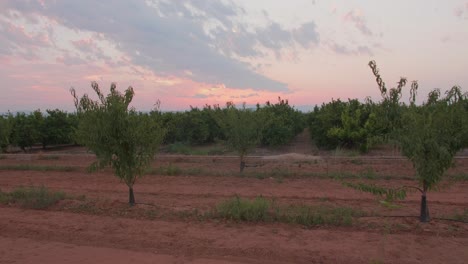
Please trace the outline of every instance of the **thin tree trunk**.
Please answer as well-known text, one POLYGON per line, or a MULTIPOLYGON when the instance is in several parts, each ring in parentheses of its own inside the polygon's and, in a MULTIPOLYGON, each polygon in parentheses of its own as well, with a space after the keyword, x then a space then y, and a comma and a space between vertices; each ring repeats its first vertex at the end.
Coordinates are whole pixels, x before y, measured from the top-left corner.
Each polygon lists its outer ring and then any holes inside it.
POLYGON ((240 158, 240 173, 243 173, 245 167, 245 163, 244 158, 242 155, 240 158))
POLYGON ((133 187, 129 187, 129 202, 130 206, 134 206, 135 204, 135 199, 134 194, 133 187))
POLYGON ((429 222, 430 220, 429 210, 428 207, 427 203, 426 190, 424 190, 423 194, 422 192, 421 200, 420 217, 420 222, 429 222))

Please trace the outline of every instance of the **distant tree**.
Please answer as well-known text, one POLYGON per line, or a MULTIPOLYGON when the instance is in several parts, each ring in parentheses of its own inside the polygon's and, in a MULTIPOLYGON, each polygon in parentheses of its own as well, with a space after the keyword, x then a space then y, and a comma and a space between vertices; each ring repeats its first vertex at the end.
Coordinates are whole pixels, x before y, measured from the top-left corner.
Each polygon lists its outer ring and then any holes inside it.
POLYGON ((145 171, 149 166, 164 137, 165 131, 160 125, 155 118, 148 114, 139 113, 133 108, 128 107, 134 96, 134 92, 131 86, 122 95, 116 88, 116 84, 111 84, 110 92, 106 97, 102 94, 97 83, 93 82, 91 86, 99 98, 99 100, 95 101, 89 98, 87 94, 80 98, 76 94, 74 88, 71 89, 71 93, 74 98, 79 120, 79 124, 76 133, 78 143, 83 144, 96 154, 98 160, 89 167, 93 170, 99 169, 109 165, 113 170, 115 175, 126 183, 129 189, 129 204, 134 206, 135 202, 133 187, 137 178, 143 175, 145 171))
POLYGON ((237 108, 233 103, 228 102, 225 109, 217 112, 216 120, 226 136, 229 147, 238 153, 240 161, 240 172, 243 173, 245 166, 245 158, 248 153, 260 143, 262 130, 264 125, 264 118, 260 112, 251 109, 247 109, 244 102, 241 108, 237 108))
POLYGON ((42 127, 42 131, 41 135, 43 148, 44 148, 48 145, 59 144, 66 144, 71 142, 71 137, 73 130, 73 125, 67 113, 58 109, 52 110, 46 109, 47 115, 44 119, 44 123, 42 127))
POLYGON ((0 115, 0 152, 4 152, 8 149, 7 148, 10 143, 10 139, 12 131, 13 125, 13 120, 11 114, 9 114, 6 116, 0 115))
POLYGON ((257 111, 262 112, 262 115, 266 116, 266 122, 263 129, 261 143, 267 146, 280 146, 289 143, 295 136, 303 131, 306 126, 304 114, 290 106, 288 100, 285 100, 278 97, 278 103, 273 104, 268 101, 266 103, 263 107, 257 106, 257 111))
POLYGON ((18 113, 14 116, 13 127, 11 138, 11 143, 16 146, 20 147, 25 153, 28 147, 30 148, 41 140, 41 130, 43 125, 44 119, 42 114, 39 109, 28 115, 24 113, 18 113))

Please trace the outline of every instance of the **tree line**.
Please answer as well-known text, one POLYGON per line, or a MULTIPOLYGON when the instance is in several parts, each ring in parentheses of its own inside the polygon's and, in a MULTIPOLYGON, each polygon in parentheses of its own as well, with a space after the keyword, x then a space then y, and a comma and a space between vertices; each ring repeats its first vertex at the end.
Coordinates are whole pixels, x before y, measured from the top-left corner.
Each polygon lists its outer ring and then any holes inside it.
MULTIPOLYGON (((45 113, 37 110, 28 114, 20 113, 0 115, 0 152, 6 152, 9 146, 15 146, 26 152, 34 146, 39 145, 45 148, 49 146, 67 144, 77 144, 75 132, 79 122, 77 113, 68 113, 59 109, 51 110, 47 109, 45 113)), ((159 123, 166 131, 162 144, 184 143, 190 145, 196 145, 207 144, 226 140, 226 130, 222 130, 222 125, 219 121, 219 116, 224 114, 234 103, 228 102, 224 108, 219 105, 206 105, 201 108, 190 106, 190 110, 181 112, 164 112, 157 110, 138 114, 145 115, 159 123)), ((274 103, 267 102, 262 106, 258 104, 250 109, 263 115, 261 137, 257 143, 265 146, 274 147, 286 144, 306 127, 306 114, 299 111, 290 105, 287 100, 278 98, 278 102, 274 103)))

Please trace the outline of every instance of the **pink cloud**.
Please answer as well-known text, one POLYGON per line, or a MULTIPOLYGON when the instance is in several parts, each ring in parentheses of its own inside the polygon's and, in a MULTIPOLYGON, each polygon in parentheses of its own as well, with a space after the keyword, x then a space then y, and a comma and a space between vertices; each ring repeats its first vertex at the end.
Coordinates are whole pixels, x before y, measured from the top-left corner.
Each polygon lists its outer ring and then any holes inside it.
POLYGON ((468 2, 467 2, 463 5, 457 6, 454 10, 454 15, 457 17, 461 18, 465 15, 467 15, 465 18, 468 17, 468 6, 468 2))
POLYGON ((367 26, 367 22, 364 16, 360 10, 358 9, 354 9, 356 10, 349 11, 343 18, 345 22, 347 22, 351 23, 363 34, 368 36, 372 36, 373 34, 369 27, 367 26))

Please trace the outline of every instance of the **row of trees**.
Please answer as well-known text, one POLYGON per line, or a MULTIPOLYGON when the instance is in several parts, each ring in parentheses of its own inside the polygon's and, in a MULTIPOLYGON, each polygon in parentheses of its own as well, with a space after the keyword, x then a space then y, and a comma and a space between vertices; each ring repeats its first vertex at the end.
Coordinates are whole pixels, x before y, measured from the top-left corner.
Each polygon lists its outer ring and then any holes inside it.
MULTIPOLYGON (((199 144, 212 143, 218 140, 226 140, 227 136, 219 120, 219 116, 226 114, 227 111, 234 106, 232 102, 228 102, 225 108, 220 107, 220 105, 206 105, 202 108, 192 107, 189 111, 181 112, 153 112, 153 115, 157 115, 168 132, 164 140, 166 144, 181 142, 192 144, 199 144)), ((288 101, 278 98, 278 102, 273 104, 268 101, 262 106, 258 104, 252 111, 259 112, 259 116, 263 116, 261 121, 262 127, 260 143, 265 146, 275 147, 286 144, 292 140, 298 133, 302 132, 306 125, 306 114, 301 112, 289 105, 288 101)))
POLYGON ((47 110, 44 115, 39 109, 29 114, 21 113, 16 113, 16 116, 10 113, 4 116, 0 116, 0 143, 1 151, 6 151, 8 146, 11 145, 19 147, 24 151, 36 144, 41 144, 43 148, 50 145, 65 144, 70 144, 74 142, 73 137, 73 132, 77 126, 78 122, 76 114, 70 114, 57 109, 53 110, 47 110))
MULTIPOLYGON (((18 146, 24 151, 36 144, 40 144, 44 147, 51 145, 75 143, 74 135, 78 122, 77 113, 68 113, 57 110, 47 110, 45 114, 37 110, 29 114, 19 113, 0 116, 0 145, 4 152, 8 145, 18 146)), ((230 101, 223 110, 218 104, 213 106, 207 105, 202 108, 191 107, 190 111, 180 112, 170 112, 152 111, 147 114, 158 121, 167 131, 162 143, 167 144, 179 142, 195 145, 212 143, 218 140, 226 140, 227 136, 219 120, 219 116, 224 114, 231 105, 230 101)), ((273 104, 268 102, 263 106, 257 105, 253 110, 263 116, 259 144, 266 146, 274 147, 286 144, 306 127, 306 115, 290 106, 287 101, 279 98, 277 103, 273 104)))

